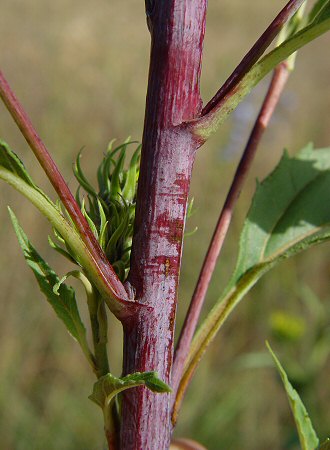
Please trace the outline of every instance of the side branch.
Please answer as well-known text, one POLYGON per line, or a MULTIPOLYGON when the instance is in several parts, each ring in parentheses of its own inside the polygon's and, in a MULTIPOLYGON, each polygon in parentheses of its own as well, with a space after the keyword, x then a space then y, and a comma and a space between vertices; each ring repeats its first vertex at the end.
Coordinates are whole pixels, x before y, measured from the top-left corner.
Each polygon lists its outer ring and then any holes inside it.
POLYGON ((118 278, 114 270, 108 261, 98 242, 81 211, 78 204, 48 151, 32 124, 27 114, 11 89, 2 72, 0 70, 0 96, 4 103, 39 162, 46 174, 75 225, 82 240, 86 246, 98 270, 100 276, 111 298, 120 302, 124 302, 129 300, 127 293, 123 285, 118 278))
POLYGON ((207 114, 216 107, 220 100, 224 98, 238 83, 243 77, 252 67, 258 60, 269 46, 285 24, 296 12, 304 2, 306 0, 290 0, 264 32, 245 56, 226 81, 213 97, 202 110, 202 116, 207 114))
POLYGON ((280 45, 266 55, 259 61, 240 79, 224 97, 218 99, 218 103, 206 114, 194 120, 184 123, 187 128, 201 144, 207 140, 227 118, 238 105, 264 77, 283 61, 287 59, 301 48, 318 37, 330 30, 330 17, 326 16, 322 20, 313 22, 286 40, 280 45))
POLYGON ((179 387, 180 382, 188 355, 193 336, 195 332, 208 288, 232 218, 233 212, 235 206, 254 159, 258 145, 274 111, 289 75, 286 61, 276 68, 264 101, 235 174, 233 181, 221 212, 209 247, 204 261, 179 340, 175 354, 172 383, 174 398, 177 392, 177 398, 175 402, 173 417, 175 423, 182 398, 190 379, 184 385, 179 387))

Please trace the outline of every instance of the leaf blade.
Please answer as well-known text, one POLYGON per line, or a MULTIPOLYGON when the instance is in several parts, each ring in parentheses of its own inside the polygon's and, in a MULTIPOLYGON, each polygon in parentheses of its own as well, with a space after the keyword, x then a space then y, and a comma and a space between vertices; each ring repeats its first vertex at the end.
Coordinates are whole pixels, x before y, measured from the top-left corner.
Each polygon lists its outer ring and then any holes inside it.
POLYGON ((319 444, 319 440, 314 429, 306 409, 297 391, 293 388, 283 367, 268 342, 265 343, 274 361, 283 383, 294 418, 299 436, 300 443, 303 450, 313 450, 317 448, 319 444))
POLYGON ((57 316, 64 324, 70 334, 80 345, 86 355, 91 363, 93 358, 88 348, 86 336, 86 329, 81 319, 76 301, 74 289, 61 282, 56 274, 39 254, 33 246, 25 234, 12 210, 8 208, 13 226, 25 259, 28 265, 32 270, 37 281, 40 289, 53 309, 57 316))
POLYGON ((144 385, 152 391, 158 393, 171 393, 171 388, 159 378, 157 372, 138 372, 119 378, 109 373, 99 379, 94 385, 93 392, 88 398, 101 407, 102 409, 108 406, 113 399, 121 392, 127 389, 144 385))
MULTIPOLYGON (((189 354, 185 362, 185 367, 179 391, 183 391, 189 382, 191 376, 207 348, 233 310, 263 275, 280 262, 285 259, 322 242, 330 240, 330 209, 328 201, 330 194, 330 148, 318 150, 313 150, 312 146, 308 146, 295 157, 290 158, 286 155, 282 159, 276 169, 265 179, 263 183, 259 184, 241 234, 239 255, 234 273, 227 287, 206 318, 197 332, 192 342, 189 354), (309 219, 302 222, 303 226, 293 227, 293 231, 288 227, 276 227, 283 211, 287 210, 287 205, 291 205, 298 202, 298 210, 309 219), (312 181, 321 177, 322 187, 327 189, 319 195, 318 189, 313 190, 313 198, 320 196, 322 212, 315 217, 313 209, 313 201, 309 200, 307 209, 303 202, 305 194, 309 195, 306 187, 312 181), (270 242, 269 238, 274 230, 284 232, 280 239, 270 242), (289 185, 289 192, 285 192, 283 185, 288 178, 295 181, 289 185), (274 203, 275 194, 279 194, 278 204, 274 203), (262 213, 260 218, 257 212, 260 208, 262 213), (269 243, 268 253, 264 251, 269 243), (322 182, 325 176, 326 183, 322 182), (302 198, 296 194, 301 193, 302 198)), ((297 214, 288 214, 293 220, 293 226, 297 221, 297 214)))

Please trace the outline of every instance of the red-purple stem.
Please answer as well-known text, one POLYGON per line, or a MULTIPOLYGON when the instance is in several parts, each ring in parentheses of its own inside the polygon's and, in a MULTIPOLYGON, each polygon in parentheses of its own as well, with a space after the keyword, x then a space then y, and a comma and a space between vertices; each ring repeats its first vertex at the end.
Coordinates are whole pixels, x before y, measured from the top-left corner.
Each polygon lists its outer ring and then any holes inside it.
POLYGON ((226 81, 211 100, 206 104, 202 111, 202 116, 206 115, 212 110, 217 107, 220 101, 230 92, 231 92, 243 77, 252 67, 258 60, 274 39, 278 34, 283 26, 294 14, 304 2, 306 0, 290 0, 264 32, 245 56, 226 81))
MULTIPOLYGON (((140 371, 156 370, 164 381, 170 384, 174 342, 174 329, 183 235, 192 167, 199 144, 191 133, 181 124, 198 116, 202 108, 199 86, 207 0, 159 0, 154 2, 148 21, 152 41, 146 109, 135 225, 129 280, 136 293, 136 299, 150 308, 142 308, 136 316, 124 323, 124 374, 140 371)), ((121 434, 121 449, 130 450, 150 449, 165 450, 169 448, 171 434, 170 411, 170 394, 155 394, 144 388, 136 388, 125 391, 123 399, 121 434)))
POLYGON ((177 391, 183 371, 185 361, 189 352, 190 345, 197 326, 201 311, 210 282, 221 250, 232 218, 233 212, 235 206, 254 159, 258 145, 274 111, 286 82, 289 75, 286 62, 284 62, 276 68, 262 106, 234 176, 232 183, 221 212, 205 258, 181 333, 175 353, 175 357, 173 366, 172 385, 174 393, 177 391))
POLYGON ((41 139, 37 133, 31 121, 15 95, 11 89, 2 72, 0 70, 0 96, 24 137, 28 143, 46 174, 74 223, 81 237, 94 260, 96 266, 98 267, 100 276, 113 294, 113 297, 120 301, 128 300, 128 296, 126 291, 107 259, 79 207, 74 197, 41 139))

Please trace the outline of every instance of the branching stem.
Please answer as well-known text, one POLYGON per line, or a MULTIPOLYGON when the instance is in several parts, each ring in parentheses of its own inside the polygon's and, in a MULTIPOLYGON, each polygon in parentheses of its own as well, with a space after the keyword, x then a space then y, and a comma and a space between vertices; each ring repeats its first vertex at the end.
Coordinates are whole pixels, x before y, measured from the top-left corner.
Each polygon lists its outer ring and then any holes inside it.
POLYGON ((128 296, 126 291, 106 257, 88 224, 64 179, 41 139, 37 133, 31 121, 17 98, 11 89, 1 70, 0 73, 0 96, 4 103, 39 162, 53 186, 58 195, 73 221, 83 241, 102 273, 102 277, 108 284, 114 298, 120 300, 128 300, 128 296))
POLYGON ((216 107, 220 100, 224 98, 237 84, 259 59, 280 31, 283 26, 296 12, 304 2, 306 0, 290 0, 284 8, 283 8, 245 56, 226 81, 217 92, 213 98, 209 101, 202 111, 202 115, 208 114, 213 109, 216 107))
MULTIPOLYGON (((211 279, 230 224, 235 206, 254 159, 258 145, 274 111, 289 74, 286 63, 282 63, 276 68, 264 101, 237 169, 231 186, 221 212, 202 267, 199 277, 191 302, 182 330, 175 354, 175 358, 173 367, 172 386, 174 393, 177 391, 183 371, 185 362, 188 354, 191 342, 197 326, 200 314, 211 279)), ((177 413, 178 404, 175 407, 175 416, 177 413)))

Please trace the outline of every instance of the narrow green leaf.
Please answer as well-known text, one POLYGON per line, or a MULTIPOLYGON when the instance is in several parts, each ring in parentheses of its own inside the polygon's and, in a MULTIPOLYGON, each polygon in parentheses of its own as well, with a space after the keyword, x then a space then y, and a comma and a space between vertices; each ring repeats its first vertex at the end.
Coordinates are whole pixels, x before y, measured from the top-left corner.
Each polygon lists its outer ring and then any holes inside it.
POLYGON ((88 397, 103 409, 108 406, 115 397, 117 395, 124 390, 139 386, 145 386, 152 391, 158 393, 171 393, 171 388, 159 378, 157 372, 144 372, 142 373, 138 372, 121 378, 118 378, 109 373, 98 380, 94 385, 92 395, 88 397))
POLYGON ((110 196, 111 200, 120 200, 122 195, 122 192, 120 182, 120 177, 123 170, 126 154, 126 146, 122 148, 122 149, 119 156, 118 161, 117 161, 111 177, 110 196))
POLYGON ((6 143, 0 140, 0 165, 11 172, 15 174, 24 181, 32 187, 37 188, 27 171, 23 163, 20 159, 10 148, 6 143))
POLYGON ((51 248, 66 258, 71 262, 75 264, 77 264, 76 260, 74 258, 69 252, 58 245, 48 236, 48 242, 51 248))
POLYGON ((290 405, 294 418, 299 436, 300 443, 302 450, 315 450, 319 444, 319 440, 314 429, 306 409, 296 390, 292 386, 284 369, 279 360, 273 351, 268 342, 265 343, 275 363, 282 380, 290 405))
POLYGON ((85 176, 82 170, 81 165, 81 159, 82 149, 78 154, 76 160, 73 170, 75 176, 79 183, 85 190, 87 192, 94 197, 98 196, 97 195, 94 188, 93 187, 89 182, 85 176))
POLYGON ((126 201, 133 202, 136 191, 137 183, 137 178, 139 167, 140 154, 141 150, 141 144, 136 150, 133 155, 131 159, 130 166, 127 172, 127 176, 123 190, 122 194, 126 201))
POLYGON ((47 219, 56 231, 59 237, 64 240, 65 244, 74 257, 75 261, 82 267, 91 281, 96 287, 113 313, 117 314, 123 307, 122 303, 117 300, 117 295, 114 291, 111 285, 107 283, 101 271, 99 266, 95 263, 95 259, 91 256, 85 244, 78 233, 75 227, 68 221, 65 218, 58 207, 38 188, 31 185, 15 173, 5 167, 0 165, 0 178, 6 182, 19 192, 33 204, 47 219))
POLYGON ((319 7, 319 8, 317 13, 316 13, 313 21, 312 22, 313 25, 315 25, 319 24, 324 21, 330 18, 330 1, 328 0, 329 1, 319 2, 322 4, 317 6, 319 7))
POLYGON ((98 231, 96 227, 96 226, 91 218, 88 214, 85 207, 85 201, 83 200, 81 208, 81 210, 89 225, 93 233, 97 240, 99 238, 98 231))
POLYGON ((75 297, 75 293, 73 289, 62 282, 56 274, 42 258, 33 246, 20 226, 16 217, 10 208, 9 211, 13 226, 26 261, 32 270, 36 278, 40 288, 49 303, 52 307, 58 317, 62 321, 73 338, 78 341, 84 352, 91 362, 92 358, 86 339, 86 330, 80 316, 75 297))
POLYGON ((309 14, 307 19, 308 21, 307 23, 309 24, 313 22, 318 16, 323 8, 329 4, 330 2, 329 0, 317 0, 314 4, 309 14))

